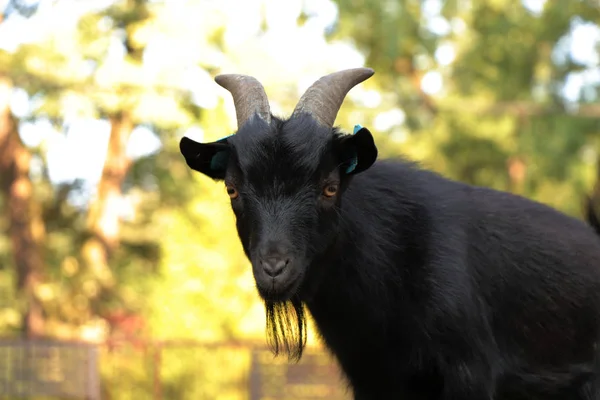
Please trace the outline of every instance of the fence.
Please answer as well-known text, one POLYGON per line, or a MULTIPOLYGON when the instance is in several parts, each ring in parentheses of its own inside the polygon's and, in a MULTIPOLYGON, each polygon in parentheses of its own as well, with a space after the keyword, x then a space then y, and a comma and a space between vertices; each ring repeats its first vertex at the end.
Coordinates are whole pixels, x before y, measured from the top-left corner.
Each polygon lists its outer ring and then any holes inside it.
POLYGON ((89 344, 79 343, 56 342, 47 340, 29 341, 2 340, 0 344, 0 396, 12 398, 27 398, 40 395, 51 396, 58 398, 74 398, 89 400, 100 400, 99 393, 100 384, 97 366, 98 365, 97 348, 89 344))
POLYGON ((44 398, 49 399, 113 400, 152 400, 218 399, 245 400, 316 400, 320 399, 343 400, 350 398, 337 366, 327 354, 318 348, 308 348, 299 364, 290 364, 285 356, 275 357, 264 346, 251 343, 228 343, 208 344, 191 341, 111 341, 100 345, 44 340, 0 340, 0 400, 44 398))

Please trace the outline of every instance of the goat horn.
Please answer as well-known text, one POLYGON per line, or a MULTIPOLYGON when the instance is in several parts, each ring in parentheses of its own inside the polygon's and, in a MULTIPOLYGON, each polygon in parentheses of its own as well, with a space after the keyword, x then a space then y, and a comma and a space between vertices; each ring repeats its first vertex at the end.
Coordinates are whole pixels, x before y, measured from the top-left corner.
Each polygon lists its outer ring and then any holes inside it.
POLYGON ((271 120, 270 108, 267 96, 261 83, 253 77, 239 74, 225 74, 214 77, 216 82, 231 93, 233 98, 237 117, 238 129, 256 113, 262 119, 269 124, 271 120))
POLYGON ((346 95, 353 87, 367 79, 374 74, 374 70, 370 68, 357 68, 344 70, 326 75, 322 77, 310 86, 300 99, 291 117, 296 116, 301 113, 307 113, 311 115, 321 124, 328 127, 332 127, 341 106, 346 95))

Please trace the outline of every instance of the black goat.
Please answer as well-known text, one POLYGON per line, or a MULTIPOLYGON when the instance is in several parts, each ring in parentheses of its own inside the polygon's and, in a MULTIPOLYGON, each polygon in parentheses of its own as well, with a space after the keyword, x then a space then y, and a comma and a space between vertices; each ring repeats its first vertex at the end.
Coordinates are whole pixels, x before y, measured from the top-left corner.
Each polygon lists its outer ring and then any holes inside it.
MULTIPOLYGON (((369 130, 358 127, 354 135, 343 135, 333 124, 347 91, 372 75, 372 69, 360 68, 327 75, 308 88, 290 118, 285 120, 271 116, 266 95, 259 81, 244 75, 221 75, 215 80, 233 94, 238 120, 238 133, 216 142, 200 144, 184 137, 179 145, 189 167, 217 180, 224 180, 236 218, 239 237, 251 264, 259 293, 265 302, 268 319, 267 334, 276 353, 283 347, 293 358, 300 359, 306 335, 304 305, 308 308, 326 345, 338 359, 357 399, 499 400, 512 399, 600 399, 597 383, 596 346, 600 325, 600 239, 590 226, 546 206, 515 195, 451 181, 406 161, 376 161, 377 150, 369 130)), ((598 229, 598 221, 590 210, 589 217, 598 229)))

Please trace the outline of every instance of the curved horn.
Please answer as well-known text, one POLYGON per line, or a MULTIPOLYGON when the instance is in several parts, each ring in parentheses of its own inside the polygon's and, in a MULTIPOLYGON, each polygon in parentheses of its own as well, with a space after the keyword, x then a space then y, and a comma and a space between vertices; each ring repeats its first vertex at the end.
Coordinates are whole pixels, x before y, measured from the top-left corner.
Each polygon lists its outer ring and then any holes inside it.
POLYGON ((309 113, 323 125, 328 127, 332 127, 342 103, 347 94, 353 87, 367 79, 374 74, 374 70, 370 68, 357 68, 339 71, 322 77, 310 86, 300 99, 291 117, 297 116, 300 113, 309 113))
POLYGON ((262 119, 269 124, 271 120, 270 108, 267 96, 261 83, 253 77, 239 74, 225 74, 214 77, 216 82, 231 93, 233 98, 237 117, 238 129, 256 113, 262 119))

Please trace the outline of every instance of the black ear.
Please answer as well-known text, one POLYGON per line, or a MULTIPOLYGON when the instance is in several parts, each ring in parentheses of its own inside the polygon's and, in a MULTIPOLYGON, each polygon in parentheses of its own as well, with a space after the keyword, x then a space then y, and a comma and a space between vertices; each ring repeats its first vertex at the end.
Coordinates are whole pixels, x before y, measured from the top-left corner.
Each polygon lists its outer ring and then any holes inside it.
POLYGON ((344 136, 341 140, 341 155, 346 174, 356 174, 368 169, 377 160, 378 151, 371 133, 368 129, 359 125, 355 126, 353 135, 344 136))
POLYGON ((194 170, 204 174, 216 180, 224 180, 225 174, 229 158, 230 148, 227 142, 227 137, 211 143, 199 143, 184 136, 180 142, 180 151, 184 157, 189 167, 194 170))

